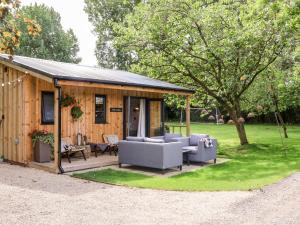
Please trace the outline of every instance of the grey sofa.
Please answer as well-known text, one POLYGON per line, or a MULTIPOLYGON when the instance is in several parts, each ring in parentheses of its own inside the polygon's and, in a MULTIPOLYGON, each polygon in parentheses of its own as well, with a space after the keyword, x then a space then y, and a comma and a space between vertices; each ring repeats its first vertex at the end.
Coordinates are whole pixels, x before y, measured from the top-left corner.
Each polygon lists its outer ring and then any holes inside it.
POLYGON ((121 168, 122 164, 127 164, 139 166, 160 169, 164 170, 168 168, 177 167, 182 171, 182 163, 183 161, 182 156, 182 152, 181 148, 182 144, 180 142, 160 143, 146 142, 141 138, 127 138, 127 140, 121 141, 119 143, 119 155, 118 153, 119 165, 121 168))
POLYGON ((183 137, 175 138, 177 141, 181 143, 181 146, 182 150, 190 150, 189 154, 188 152, 189 161, 196 162, 205 162, 210 160, 214 160, 214 163, 216 163, 217 153, 217 140, 211 137, 210 137, 206 134, 193 134, 189 137, 183 137), (205 147, 204 141, 200 140, 204 138, 210 138, 212 141, 212 146, 207 148, 208 147, 205 147))

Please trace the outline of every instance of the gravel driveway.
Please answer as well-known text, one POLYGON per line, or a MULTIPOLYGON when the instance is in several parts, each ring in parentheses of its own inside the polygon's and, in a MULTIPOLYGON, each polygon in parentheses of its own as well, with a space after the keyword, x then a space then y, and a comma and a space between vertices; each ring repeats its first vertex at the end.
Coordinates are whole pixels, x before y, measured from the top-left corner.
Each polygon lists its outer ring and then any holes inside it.
POLYGON ((57 175, 33 169, 4 164, 0 164, 0 224, 7 225, 64 224, 64 225, 95 224, 103 225, 110 224, 116 225, 135 224, 139 225, 150 224, 164 224, 168 225, 177 224, 265 224, 300 224, 300 172, 276 184, 267 187, 262 190, 247 192, 177 192, 130 188, 114 186, 80 180, 64 175, 57 175))

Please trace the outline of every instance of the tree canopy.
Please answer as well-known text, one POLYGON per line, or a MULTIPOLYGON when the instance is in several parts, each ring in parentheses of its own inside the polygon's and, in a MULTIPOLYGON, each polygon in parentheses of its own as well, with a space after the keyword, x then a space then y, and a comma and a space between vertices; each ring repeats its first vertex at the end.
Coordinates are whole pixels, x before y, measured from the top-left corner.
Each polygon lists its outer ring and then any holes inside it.
POLYGON ((18 23, 17 25, 19 29, 24 35, 21 36, 19 46, 16 50, 16 54, 31 57, 55 60, 58 61, 74 63, 78 63, 82 60, 77 55, 79 48, 77 39, 72 29, 65 31, 64 30, 61 24, 61 19, 59 14, 54 9, 43 4, 33 4, 35 5, 25 6, 19 10, 19 14, 23 17, 25 17, 36 21, 42 28, 38 36, 33 37, 28 34, 24 32, 27 28, 23 23, 18 23))
POLYGON ((97 38, 95 53, 99 65, 105 68, 109 68, 128 69, 131 63, 131 55, 127 52, 120 48, 115 48, 112 44, 116 34, 112 28, 113 23, 122 23, 126 15, 131 12, 134 8, 142 0, 113 0, 115 1, 107 0, 85 0, 86 5, 85 10, 89 17, 90 22, 92 22, 97 38))
POLYGON ((264 72, 286 51, 290 38, 294 37, 297 29, 297 23, 289 13, 295 7, 300 7, 293 1, 210 1, 202 0, 198 1, 190 0, 150 0, 138 5, 132 13, 128 15, 123 23, 114 23, 114 31, 118 34, 114 41, 116 46, 130 52, 136 62, 132 69, 149 74, 154 77, 194 89, 198 95, 206 94, 213 98, 228 111, 236 126, 241 144, 248 144, 241 114, 241 99, 257 78, 264 72))
POLYGON ((15 49, 19 47, 20 43, 20 39, 23 35, 27 35, 33 37, 37 36, 41 29, 38 23, 34 20, 30 19, 26 17, 23 17, 19 14, 20 2, 19 0, 1 0, 0 3, 0 53, 6 53, 12 55, 14 54, 15 49), (21 24, 25 27, 22 32, 16 24, 21 24))

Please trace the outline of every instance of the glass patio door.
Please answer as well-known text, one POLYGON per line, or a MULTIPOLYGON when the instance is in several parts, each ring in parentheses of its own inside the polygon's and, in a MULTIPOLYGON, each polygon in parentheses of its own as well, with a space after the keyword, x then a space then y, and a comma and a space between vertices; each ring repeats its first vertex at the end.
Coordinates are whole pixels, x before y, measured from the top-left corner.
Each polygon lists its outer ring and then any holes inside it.
POLYGON ((163 100, 148 100, 148 105, 147 109, 148 114, 147 118, 148 126, 147 125, 148 129, 147 136, 149 136, 150 137, 163 135, 164 131, 163 108, 163 100))
POLYGON ((145 136, 146 128, 145 121, 146 117, 145 108, 145 99, 142 98, 132 97, 129 96, 125 98, 124 111, 124 128, 123 130, 124 134, 124 138, 128 136, 145 136))
POLYGON ((150 137, 163 135, 164 131, 163 110, 163 100, 157 99, 150 99, 135 97, 128 96, 124 97, 123 130, 123 136, 124 140, 127 136, 140 136, 144 137, 145 136, 150 137))

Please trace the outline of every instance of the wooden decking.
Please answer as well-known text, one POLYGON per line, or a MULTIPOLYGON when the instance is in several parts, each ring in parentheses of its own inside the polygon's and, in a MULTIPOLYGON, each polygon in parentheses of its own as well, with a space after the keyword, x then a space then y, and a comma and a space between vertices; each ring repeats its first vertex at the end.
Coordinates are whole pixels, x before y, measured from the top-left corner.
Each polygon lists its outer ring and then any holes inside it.
POLYGON ((94 168, 101 167, 118 164, 118 157, 113 155, 98 155, 98 157, 92 156, 88 157, 86 161, 82 158, 71 158, 71 163, 69 163, 67 159, 62 159, 62 167, 66 173, 67 172, 76 171, 81 170, 94 168))
MULTIPOLYGON (((89 169, 107 166, 114 165, 118 164, 118 157, 113 155, 98 155, 98 157, 92 156, 88 157, 86 161, 82 158, 77 158, 73 157, 71 158, 71 162, 70 164, 66 158, 62 158, 62 167, 64 171, 65 172, 69 172, 81 170, 89 169)), ((54 162, 44 163, 30 162, 29 165, 31 167, 55 173, 57 172, 54 168, 54 162)))

